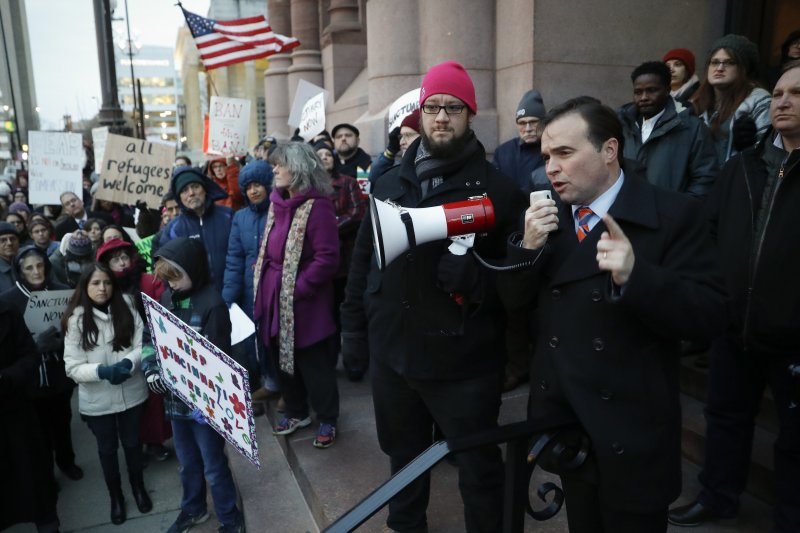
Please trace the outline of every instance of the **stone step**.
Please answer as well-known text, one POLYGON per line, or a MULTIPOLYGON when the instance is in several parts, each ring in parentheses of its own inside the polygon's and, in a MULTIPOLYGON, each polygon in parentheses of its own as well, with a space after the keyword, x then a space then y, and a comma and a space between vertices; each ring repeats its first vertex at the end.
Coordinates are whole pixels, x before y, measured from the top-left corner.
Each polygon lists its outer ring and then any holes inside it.
MULTIPOLYGON (((694 366, 698 356, 682 357, 681 362, 680 375, 681 389, 683 393, 705 404, 707 395, 708 375, 708 369, 694 366)), ((756 420, 757 425, 777 435, 779 426, 778 418, 771 390, 767 388, 763 396, 761 403, 761 408, 756 420)))
MULTIPOLYGON (((768 503, 774 503, 774 493, 773 444, 776 434, 756 424, 748 477, 747 492, 768 503)), ((682 414, 682 451, 685 458, 698 465, 703 465, 705 456, 705 446, 706 422, 703 413, 704 403, 687 394, 681 394, 682 414)))

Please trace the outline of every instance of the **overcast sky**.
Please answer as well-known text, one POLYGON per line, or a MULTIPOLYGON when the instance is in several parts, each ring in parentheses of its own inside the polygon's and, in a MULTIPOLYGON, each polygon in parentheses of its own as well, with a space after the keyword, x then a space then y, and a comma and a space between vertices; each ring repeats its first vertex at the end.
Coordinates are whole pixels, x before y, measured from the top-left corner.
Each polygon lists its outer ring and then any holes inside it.
MULTIPOLYGON (((75 121, 96 115, 101 102, 98 59, 94 19, 93 0, 25 0, 36 91, 42 129, 62 129, 64 114, 71 114, 75 121)), ((145 45, 174 46, 178 30, 185 22, 175 0, 128 0, 131 31, 131 37, 145 45)), ((182 0, 184 9, 206 16, 210 0, 182 0)), ((124 20, 112 21, 113 35, 127 39, 124 20)), ((113 18, 125 19, 125 0, 111 0, 111 4, 118 3, 113 18)))

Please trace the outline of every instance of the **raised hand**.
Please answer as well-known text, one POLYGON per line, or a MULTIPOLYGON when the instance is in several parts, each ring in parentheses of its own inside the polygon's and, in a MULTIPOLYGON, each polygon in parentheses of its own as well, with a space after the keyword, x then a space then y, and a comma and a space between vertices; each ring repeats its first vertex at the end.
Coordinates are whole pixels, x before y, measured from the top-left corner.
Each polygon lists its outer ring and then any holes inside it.
POLYGON ((608 230, 602 233, 597 245, 597 258, 599 269, 609 271, 615 284, 622 287, 628 281, 634 265, 635 258, 631 243, 620 227, 610 215, 603 215, 603 220, 608 230))

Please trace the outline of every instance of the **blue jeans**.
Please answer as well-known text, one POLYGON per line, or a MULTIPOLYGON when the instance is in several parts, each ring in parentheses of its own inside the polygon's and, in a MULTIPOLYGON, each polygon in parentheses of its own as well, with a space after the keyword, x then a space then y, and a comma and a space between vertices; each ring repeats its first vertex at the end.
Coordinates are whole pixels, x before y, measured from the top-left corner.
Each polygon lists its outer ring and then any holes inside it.
POLYGON ((181 465, 181 479, 183 490, 181 509, 192 516, 197 516, 206 513, 206 479, 210 483, 215 512, 220 523, 226 526, 234 526, 242 523, 242 515, 236 506, 237 492, 224 450, 225 440, 209 426, 189 420, 178 420, 172 419, 173 440, 177 457, 181 465))

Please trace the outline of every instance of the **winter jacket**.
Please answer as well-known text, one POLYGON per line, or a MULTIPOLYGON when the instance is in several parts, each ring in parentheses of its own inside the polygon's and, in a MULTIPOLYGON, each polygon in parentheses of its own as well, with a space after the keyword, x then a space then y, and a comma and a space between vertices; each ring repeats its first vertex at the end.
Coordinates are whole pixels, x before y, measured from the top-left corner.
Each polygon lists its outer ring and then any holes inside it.
POLYGON ((708 203, 712 237, 715 241, 719 262, 730 295, 729 312, 731 319, 729 331, 737 339, 759 351, 778 354, 797 354, 800 349, 800 293, 795 277, 800 269, 800 231, 794 211, 800 203, 800 149, 789 154, 773 145, 774 135, 771 130, 755 149, 748 149, 729 160, 722 169, 708 203), (767 193, 766 204, 761 203, 768 181, 768 162, 771 158, 778 175, 783 171, 783 177, 772 176, 774 185, 767 193), (756 231, 759 216, 765 221, 763 232, 759 235, 756 231), (766 212, 759 213, 763 204, 766 212))
POLYGON ((119 351, 113 351, 114 323, 110 313, 105 313, 95 308, 91 310, 98 328, 97 345, 86 352, 81 346, 81 322, 84 311, 83 306, 78 306, 69 318, 65 339, 64 358, 67 375, 79 385, 79 412, 87 416, 98 416, 122 412, 146 401, 148 394, 148 389, 142 373, 139 368, 141 359, 143 324, 131 297, 124 295, 125 300, 129 307, 134 319, 134 329, 131 346, 119 351), (98 377, 97 370, 99 365, 112 365, 126 358, 132 363, 132 376, 121 384, 115 385, 98 377))
MULTIPOLYGON (((192 288, 188 293, 174 292, 169 288, 162 294, 160 303, 178 318, 207 339, 225 354, 231 354, 231 325, 229 312, 223 299, 210 281, 207 263, 204 259, 203 249, 199 242, 193 239, 180 238, 170 242, 160 249, 156 257, 163 257, 181 266, 192 281, 192 288)), ((174 419, 190 419, 192 410, 170 391, 164 398, 165 411, 167 416, 174 419)), ((149 372, 153 366, 158 364, 157 357, 151 357, 143 361, 144 371, 149 372)))
MULTIPOLYGON (((732 124, 739 118, 743 116, 750 116, 755 122, 757 129, 757 141, 761 140, 770 126, 769 110, 771 102, 771 95, 766 90, 756 87, 742 102, 731 116, 724 123, 720 124, 719 133, 714 139, 715 146, 720 164, 725 163, 729 158, 738 153, 733 146, 733 137, 732 124)), ((714 117, 714 113, 707 110, 699 116, 708 127, 714 117)))
MULTIPOLYGON (((381 361, 398 373, 412 379, 460 380, 499 371, 502 367, 503 311, 496 292, 494 272, 474 265, 477 276, 475 295, 461 302, 440 287, 437 272, 440 261, 451 241, 445 239, 419 244, 387 265, 382 273, 373 254, 373 235, 371 215, 367 213, 358 233, 341 314, 343 336, 367 336, 370 357, 381 361)), ((474 248, 482 257, 496 263, 504 256, 507 235, 514 231, 528 200, 517 184, 486 161, 484 148, 481 143, 461 166, 447 173, 442 184, 423 194, 414 163, 420 143, 419 138, 408 149, 399 166, 393 168, 376 182, 374 194, 376 198, 412 208, 427 208, 486 194, 493 204, 496 217, 495 228, 486 234, 477 235, 474 248)))
POLYGON ((168 226, 164 228, 158 241, 153 243, 152 257, 158 255, 159 249, 168 242, 178 237, 186 237, 201 240, 206 250, 212 282, 218 291, 222 291, 228 243, 233 216, 233 212, 230 208, 213 203, 225 197, 226 193, 209 178, 205 176, 206 208, 202 217, 198 217, 196 213, 182 204, 179 193, 175 189, 175 179, 171 183, 172 192, 181 210, 181 214, 171 221, 168 226))
POLYGON ((216 200, 216 204, 228 207, 236 211, 240 210, 244 205, 242 194, 243 189, 240 189, 239 180, 240 166, 235 160, 228 164, 226 158, 217 158, 209 161, 207 167, 207 174, 209 178, 225 192, 227 196, 216 200), (226 165, 226 177, 218 180, 211 169, 211 165, 216 162, 220 162, 226 165))
POLYGON ((532 173, 538 167, 544 165, 541 156, 541 146, 539 142, 529 144, 523 143, 521 138, 517 137, 503 143, 496 148, 493 159, 494 165, 504 174, 512 179, 526 192, 533 190, 532 173))
MULTIPOLYGON (((251 204, 245 193, 244 198, 246 206, 234 214, 228 245, 222 297, 227 304, 237 303, 247 315, 252 318, 253 314, 253 296, 254 292, 253 283, 254 269, 263 236, 267 218, 267 214, 270 203, 269 198, 257 205, 251 204)), ((248 179, 243 183, 242 176, 249 174, 243 171, 240 175, 239 189, 245 192, 248 179)), ((265 187, 270 190, 271 183, 264 183, 265 187)))
MULTIPOLYGON (((35 397, 46 396, 63 392, 74 388, 75 383, 67 377, 65 372, 63 339, 59 349, 45 352, 36 352, 39 362, 35 378, 31 382, 31 395, 35 397)), ((45 261, 45 285, 37 291, 57 291, 71 289, 66 285, 53 281, 50 276, 51 266, 45 252, 33 244, 25 248, 20 249, 15 259, 14 265, 18 280, 13 288, 0 293, 0 301, 8 302, 24 316, 31 293, 30 289, 22 280, 20 268, 21 258, 32 252, 37 254, 45 261)))
POLYGON ((313 198, 314 202, 308 217, 300 259, 297 270, 294 294, 294 314, 295 348, 302 348, 310 346, 329 337, 335 330, 333 311, 333 277, 337 270, 339 259, 339 240, 333 204, 327 196, 312 190, 287 198, 277 189, 272 191, 270 198, 274 215, 274 224, 268 236, 261 268, 261 276, 256 289, 254 315, 262 339, 268 347, 272 338, 278 336, 280 329, 280 306, 281 278, 283 270, 284 254, 290 227, 296 211, 306 201, 313 198))
POLYGON ((666 189, 685 193, 698 198, 704 198, 711 189, 719 167, 717 156, 710 133, 701 120, 685 111, 677 113, 673 99, 668 99, 664 111, 647 140, 642 144, 640 116, 634 103, 630 103, 620 108, 618 114, 623 125, 624 143, 624 157, 635 162, 637 172, 647 177, 649 182, 666 189))

